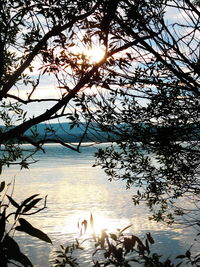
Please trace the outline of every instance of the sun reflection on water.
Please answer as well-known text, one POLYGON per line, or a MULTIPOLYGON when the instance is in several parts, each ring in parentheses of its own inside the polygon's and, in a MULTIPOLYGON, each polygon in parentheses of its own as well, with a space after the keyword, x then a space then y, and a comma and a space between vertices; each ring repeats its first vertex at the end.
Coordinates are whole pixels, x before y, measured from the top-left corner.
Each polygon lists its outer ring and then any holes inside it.
POLYGON ((56 225, 54 231, 59 233, 61 236, 69 233, 73 233, 77 237, 85 236, 86 237, 90 236, 94 234, 96 235, 100 235, 103 229, 109 233, 114 232, 116 232, 130 224, 130 220, 129 220, 125 218, 119 219, 117 220, 112 218, 112 215, 108 216, 99 213, 99 214, 92 215, 94 214, 82 214, 81 216, 77 214, 73 214, 65 219, 62 226, 60 224, 59 226, 59 230, 56 225))
POLYGON ((88 212, 84 212, 76 211, 76 214, 71 214, 70 218, 66 216, 65 224, 59 229, 56 231, 60 231, 57 237, 57 249, 50 252, 50 259, 52 260, 56 258, 56 250, 59 250, 60 245, 67 247, 78 241, 83 250, 77 250, 73 251, 73 256, 76 257, 81 264, 80 266, 84 267, 93 266, 92 264, 93 260, 98 260, 103 259, 103 254, 104 250, 101 251, 97 250, 95 245, 102 236, 103 233, 106 232, 106 234, 119 234, 121 229, 128 228, 123 232, 129 235, 131 231, 130 225, 130 221, 125 218, 117 219, 112 217, 113 214, 109 212, 105 213, 105 211, 99 211, 94 214, 88 212), (62 238, 65 237, 65 240, 62 238))
POLYGON ((112 232, 117 230, 115 227, 116 222, 110 218, 103 215, 98 214, 94 217, 91 213, 90 218, 91 219, 84 219, 79 221, 79 226, 80 234, 83 234, 90 235, 94 234, 98 236, 101 235, 102 231, 112 232), (86 222, 86 228, 84 223, 84 222, 86 222))

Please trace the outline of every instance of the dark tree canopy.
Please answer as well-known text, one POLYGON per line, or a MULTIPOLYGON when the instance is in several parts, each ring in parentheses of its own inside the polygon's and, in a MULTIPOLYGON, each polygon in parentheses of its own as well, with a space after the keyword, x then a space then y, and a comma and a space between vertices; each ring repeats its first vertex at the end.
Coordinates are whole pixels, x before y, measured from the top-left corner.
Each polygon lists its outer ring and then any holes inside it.
MULTIPOLYGON (((177 1, 158 0, 150 1, 145 0, 63 1, 52 0, 38 1, 27 1, 23 0, 0 2, 0 93, 1 107, 0 111, 1 127, 0 140, 2 149, 1 166, 18 163, 27 168, 27 157, 23 153, 21 145, 25 142, 32 144, 35 149, 41 149, 44 143, 53 141, 78 150, 86 132, 84 131, 77 147, 72 147, 55 134, 50 122, 61 121, 71 121, 73 126, 80 125, 83 120, 86 124, 86 130, 94 126, 114 134, 117 144, 97 153, 98 163, 104 168, 111 179, 123 179, 127 181, 127 186, 138 185, 139 190, 134 199, 137 204, 140 199, 146 200, 151 208, 157 204, 162 206, 157 213, 157 219, 162 218, 162 212, 179 197, 187 197, 194 202, 199 196, 199 64, 200 49, 199 44, 200 19, 199 2, 185 0, 177 1), (40 123, 46 123, 46 130, 42 138, 38 139, 37 131, 32 130, 32 138, 25 132, 40 123), (98 46, 103 52, 103 56, 97 60, 92 59, 88 52, 98 46)), ((175 212, 181 215, 184 210, 177 208, 175 212)), ((169 213, 167 219, 172 219, 169 213)))
POLYGON ((103 167, 111 180, 124 179, 129 187, 139 187, 133 198, 135 205, 144 199, 154 212, 154 217, 157 221, 163 219, 171 223, 174 219, 174 215, 185 215, 186 222, 191 225, 198 225, 199 201, 199 141, 200 135, 199 112, 199 76, 200 72, 199 63, 200 50, 199 43, 199 9, 189 1, 158 1, 152 2, 148 5, 147 1, 143 1, 128 7, 129 15, 121 21, 119 17, 115 18, 123 30, 127 40, 136 42, 120 58, 114 57, 112 63, 104 68, 108 71, 104 73, 102 85, 106 90, 100 90, 100 94, 88 98, 86 118, 91 118, 103 129, 114 133, 117 139, 117 143, 110 147, 97 153, 97 163, 103 167), (130 17, 130 8, 134 16, 130 17))

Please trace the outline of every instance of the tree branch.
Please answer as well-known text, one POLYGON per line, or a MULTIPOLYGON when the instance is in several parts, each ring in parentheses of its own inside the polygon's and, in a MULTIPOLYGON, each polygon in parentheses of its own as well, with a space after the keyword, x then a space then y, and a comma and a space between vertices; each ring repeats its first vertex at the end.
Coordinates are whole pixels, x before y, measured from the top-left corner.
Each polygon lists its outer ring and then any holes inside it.
POLYGON ((47 42, 51 37, 59 35, 60 33, 68 28, 70 28, 77 22, 87 17, 92 14, 97 7, 99 5, 100 1, 98 1, 91 10, 82 15, 76 17, 67 23, 61 26, 55 26, 45 35, 43 37, 36 45, 33 49, 31 53, 28 55, 26 59, 21 65, 13 74, 10 78, 8 82, 5 84, 0 92, 0 100, 5 97, 5 95, 17 81, 20 76, 28 67, 32 61, 39 52, 45 45, 47 42))

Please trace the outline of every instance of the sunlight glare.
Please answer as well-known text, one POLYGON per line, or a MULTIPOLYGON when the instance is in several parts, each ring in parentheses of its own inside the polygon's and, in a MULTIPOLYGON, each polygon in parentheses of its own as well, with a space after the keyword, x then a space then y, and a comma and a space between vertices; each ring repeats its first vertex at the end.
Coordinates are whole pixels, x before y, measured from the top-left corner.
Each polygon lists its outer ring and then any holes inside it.
POLYGON ((105 232, 110 233, 118 231, 117 229, 121 229, 125 227, 130 224, 130 222, 123 218, 124 219, 111 219, 111 216, 103 216, 99 214, 95 214, 94 218, 92 214, 91 213, 90 219, 85 217, 85 219, 83 218, 79 220, 79 226, 81 226, 82 224, 82 227, 79 227, 80 233, 84 235, 93 235, 100 236, 102 232, 103 231, 107 231, 105 232), (84 231, 84 229, 82 222, 83 222, 86 221, 87 226, 85 230, 87 231, 84 231), (92 221, 94 222, 91 222, 91 215, 92 217, 92 221))
POLYGON ((95 233, 96 235, 100 235, 102 231, 103 230, 110 231, 110 232, 114 230, 113 228, 113 224, 112 220, 106 217, 100 216, 96 215, 98 216, 95 216, 94 221, 94 229, 92 229, 91 224, 89 228, 90 229, 88 229, 91 234, 95 233))
POLYGON ((105 55, 105 52, 103 48, 97 46, 93 46, 93 47, 84 50, 84 53, 89 60, 89 62, 94 63, 92 64, 97 63, 102 60, 105 55))

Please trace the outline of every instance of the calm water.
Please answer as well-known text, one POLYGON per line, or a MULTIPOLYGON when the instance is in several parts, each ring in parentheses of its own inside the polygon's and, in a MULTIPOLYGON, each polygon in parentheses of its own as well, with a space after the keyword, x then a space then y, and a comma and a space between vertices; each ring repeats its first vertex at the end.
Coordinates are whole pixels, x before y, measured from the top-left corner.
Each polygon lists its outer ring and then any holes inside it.
MULTIPOLYGON (((89 220, 91 212, 94 218, 96 231, 105 228, 111 232, 115 232, 117 228, 121 229, 131 224, 133 226, 126 231, 142 237, 150 231, 156 242, 155 246, 158 252, 171 257, 175 254, 182 253, 189 248, 196 234, 190 229, 171 228, 148 220, 149 213, 145 206, 136 207, 132 204, 131 199, 133 191, 125 189, 125 184, 121 182, 109 182, 103 171, 98 167, 93 168, 95 147, 91 147, 83 148, 81 154, 54 144, 46 145, 46 154, 40 153, 36 156, 40 161, 30 167, 30 170, 20 170, 15 167, 10 168, 4 171, 1 179, 10 182, 15 177, 16 181, 13 198, 19 202, 36 193, 40 193, 42 197, 48 194, 47 209, 27 219, 31 224, 47 233, 53 241, 53 246, 21 233, 16 233, 15 237, 22 246, 24 251, 31 259, 35 267, 47 267, 49 259, 53 257, 53 250, 61 244, 66 245, 71 243, 75 238, 79 238, 79 230, 77 226, 78 221, 85 219, 89 220)), ((85 243, 85 249, 81 254, 81 266, 90 266, 91 260, 89 251, 91 248, 90 243, 85 243)))

